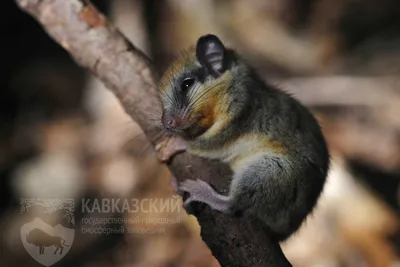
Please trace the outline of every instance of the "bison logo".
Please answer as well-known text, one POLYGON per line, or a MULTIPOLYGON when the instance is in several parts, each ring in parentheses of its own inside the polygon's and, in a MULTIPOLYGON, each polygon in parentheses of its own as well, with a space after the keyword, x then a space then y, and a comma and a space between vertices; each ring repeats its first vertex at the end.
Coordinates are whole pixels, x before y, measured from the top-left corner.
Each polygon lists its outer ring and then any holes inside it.
POLYGON ((36 245, 39 249, 39 254, 44 254, 44 251, 45 247, 55 246, 56 248, 54 252, 55 255, 59 249, 61 255, 65 246, 69 246, 65 244, 65 240, 63 238, 56 236, 52 236, 41 230, 37 228, 31 230, 27 236, 26 241, 29 243, 36 245))
POLYGON ((73 213, 74 209, 73 200, 47 199, 21 199, 21 214, 26 215, 28 222, 21 227, 21 236, 22 244, 33 259, 45 266, 50 266, 62 259, 68 252, 73 242, 75 232, 74 225, 74 218, 73 213))

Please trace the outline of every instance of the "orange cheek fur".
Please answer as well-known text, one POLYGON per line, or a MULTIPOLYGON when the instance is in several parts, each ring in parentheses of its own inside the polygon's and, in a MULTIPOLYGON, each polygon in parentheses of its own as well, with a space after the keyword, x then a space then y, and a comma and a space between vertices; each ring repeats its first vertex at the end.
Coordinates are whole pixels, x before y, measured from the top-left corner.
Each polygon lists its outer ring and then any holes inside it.
POLYGON ((214 114, 211 112, 202 112, 201 118, 199 122, 198 123, 202 128, 207 129, 211 127, 214 123, 214 114))
POLYGON ((200 119, 198 123, 202 128, 207 129, 211 127, 215 122, 218 116, 222 115, 221 107, 219 103, 219 101, 220 97, 218 92, 217 92, 207 96, 207 100, 202 103, 199 105, 193 110, 193 114, 200 117, 200 119))

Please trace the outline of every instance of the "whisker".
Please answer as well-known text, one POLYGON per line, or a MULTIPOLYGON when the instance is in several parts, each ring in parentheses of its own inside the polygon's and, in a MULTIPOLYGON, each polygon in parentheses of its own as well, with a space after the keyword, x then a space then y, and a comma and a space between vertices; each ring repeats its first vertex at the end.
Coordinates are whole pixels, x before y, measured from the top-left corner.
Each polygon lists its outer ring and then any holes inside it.
POLYGON ((209 88, 196 97, 193 101, 190 102, 188 106, 191 106, 192 107, 196 105, 199 101, 203 100, 203 97, 207 94, 212 90, 214 89, 222 83, 218 83, 214 85, 209 88))
POLYGON ((174 99, 170 96, 171 95, 164 92, 160 92, 161 97, 164 99, 165 99, 165 100, 168 104, 172 105, 176 104, 174 102, 174 99))

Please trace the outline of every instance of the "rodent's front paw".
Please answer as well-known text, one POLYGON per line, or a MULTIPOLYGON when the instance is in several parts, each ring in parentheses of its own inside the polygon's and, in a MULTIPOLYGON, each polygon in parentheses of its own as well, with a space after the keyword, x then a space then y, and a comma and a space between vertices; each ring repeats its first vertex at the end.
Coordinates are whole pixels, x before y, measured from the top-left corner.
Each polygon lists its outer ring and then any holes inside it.
POLYGON ((158 144, 156 145, 156 149, 157 155, 160 161, 164 163, 166 163, 174 156, 182 152, 186 151, 187 147, 184 141, 181 139, 177 137, 169 137, 158 144))

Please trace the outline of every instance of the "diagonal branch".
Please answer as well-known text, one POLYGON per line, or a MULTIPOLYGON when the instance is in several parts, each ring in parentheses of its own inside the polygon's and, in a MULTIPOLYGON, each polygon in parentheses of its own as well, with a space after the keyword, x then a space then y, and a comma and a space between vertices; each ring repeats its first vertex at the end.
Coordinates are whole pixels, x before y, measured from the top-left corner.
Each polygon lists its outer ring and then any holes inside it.
MULTIPOLYGON (((125 110, 142 128, 149 140, 155 140, 159 130, 156 125, 151 123, 151 116, 162 111, 157 96, 154 77, 149 59, 134 46, 129 43, 119 31, 109 24, 103 15, 99 14, 91 4, 86 1, 78 0, 16 0, 17 4, 36 19, 53 39, 69 52, 78 64, 94 73, 118 98, 125 110)), ((240 219, 233 219, 206 208, 196 214, 202 229, 202 237, 222 266, 290 266, 277 243, 272 242, 259 225, 244 218, 240 219)), ((219 189, 227 189, 229 181, 226 177, 229 173, 226 167, 205 161, 191 156, 186 153, 175 158, 170 167, 179 181, 188 178, 199 178, 211 182, 219 189)), ((159 143, 166 140, 157 140, 159 143)))

